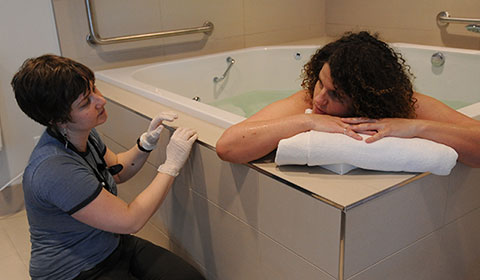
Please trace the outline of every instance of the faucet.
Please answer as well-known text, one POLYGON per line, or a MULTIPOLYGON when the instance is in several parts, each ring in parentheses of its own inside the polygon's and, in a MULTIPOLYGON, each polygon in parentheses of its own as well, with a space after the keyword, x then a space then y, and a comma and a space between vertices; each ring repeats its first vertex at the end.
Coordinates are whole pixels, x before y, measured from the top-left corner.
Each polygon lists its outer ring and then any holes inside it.
POLYGON ((213 82, 216 83, 218 83, 225 79, 225 78, 233 64, 235 63, 235 61, 232 57, 228 57, 227 56, 226 61, 228 65, 227 69, 225 71, 222 76, 218 77, 217 76, 213 78, 213 82))

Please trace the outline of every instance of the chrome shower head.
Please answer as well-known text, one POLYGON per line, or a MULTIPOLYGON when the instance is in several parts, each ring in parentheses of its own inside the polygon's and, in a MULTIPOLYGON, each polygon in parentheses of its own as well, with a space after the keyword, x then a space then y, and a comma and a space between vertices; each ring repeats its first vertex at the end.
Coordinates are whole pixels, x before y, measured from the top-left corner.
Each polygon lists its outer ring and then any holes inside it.
POLYGON ((469 31, 473 32, 480 33, 480 25, 478 24, 468 24, 470 25, 466 25, 465 28, 469 31))

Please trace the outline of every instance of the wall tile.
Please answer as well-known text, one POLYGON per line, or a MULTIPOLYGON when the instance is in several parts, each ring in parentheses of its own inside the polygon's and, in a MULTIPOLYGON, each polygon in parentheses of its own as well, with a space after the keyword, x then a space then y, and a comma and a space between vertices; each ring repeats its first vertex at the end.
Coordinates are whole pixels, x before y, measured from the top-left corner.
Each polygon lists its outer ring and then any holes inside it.
POLYGON ((260 190, 258 180, 259 173, 244 165, 234 164, 222 161, 218 158, 215 152, 206 147, 199 145, 192 155, 192 189, 220 207, 253 227, 257 227, 260 195, 260 190))
POLYGON ((285 29, 289 29, 295 27, 306 28, 311 25, 319 25, 324 24, 325 5, 323 1, 307 0, 300 1, 294 0, 244 0, 245 10, 245 34, 263 33, 285 29))
POLYGON ((120 0, 97 0, 92 2, 99 33, 102 37, 108 37, 121 36, 161 31, 163 29, 162 24, 162 16, 159 0, 142 0, 140 6, 138 1, 120 0))
POLYGON ((405 247, 442 226, 444 222, 444 216, 447 198, 448 177, 429 175, 397 189, 378 198, 374 199, 347 211, 346 216, 345 267, 345 277, 348 278, 389 255, 405 247))
MULTIPOLYGON (((200 26, 206 21, 210 21, 216 26, 210 38, 214 39, 227 38, 243 35, 244 31, 244 15, 243 0, 232 0, 228 1, 216 0, 201 1, 189 0, 158 0, 161 4, 162 17, 164 28, 169 29, 173 29, 200 26)), ((183 37, 177 37, 173 40, 178 41, 183 37)))
POLYGON ((448 192, 448 198, 446 216, 446 223, 452 222, 454 220, 471 211, 480 207, 480 169, 476 168, 471 168, 459 163, 452 171, 448 192))
POLYGON ((478 264, 480 261, 480 254, 478 249, 480 246, 480 228, 477 221, 480 219, 480 210, 477 209, 467 215, 423 238, 402 250, 384 259, 354 276, 347 279, 352 280, 386 279, 393 280, 415 279, 432 280, 471 279, 480 279, 480 268, 478 264))
POLYGON ((262 174, 259 178, 259 184, 261 201, 258 210, 260 231, 283 245, 304 258, 316 266, 324 270, 335 277, 338 275, 340 243, 340 221, 341 211, 325 203, 289 186, 288 186, 262 174))
POLYGON ((284 247, 262 234, 260 236, 260 261, 262 265, 259 272, 259 280, 290 280, 294 279, 311 280, 334 280, 335 278, 297 255, 293 252, 284 247))
POLYGON ((480 9, 479 1, 462 0, 453 2, 445 0, 437 1, 434 6, 431 1, 400 1, 394 2, 377 0, 371 1, 358 1, 350 0, 342 1, 326 0, 326 28, 328 36, 338 36, 346 31, 357 30, 369 30, 373 32, 379 32, 389 42, 401 42, 475 49, 480 49, 480 37, 471 32, 466 31, 463 24, 451 24, 447 27, 437 27, 436 17, 439 12, 447 11, 454 17, 466 17, 475 18, 480 16, 470 13, 480 9))
POLYGON ((75 59, 95 69, 102 69, 195 56, 245 47, 246 36, 255 36, 248 39, 248 46, 257 45, 271 45, 325 35, 325 24, 323 16, 325 9, 325 0, 304 0, 300 2, 291 0, 254 2, 249 0, 237 0, 229 1, 213 0, 205 1, 183 0, 179 1, 169 0, 144 0, 133 2, 129 1, 101 0, 94 2, 97 12, 98 29, 102 37, 132 33, 139 33, 183 28, 201 26, 207 19, 215 24, 215 29, 210 36, 198 34, 109 45, 91 46, 85 40, 88 30, 84 0, 53 0, 62 54, 75 59))

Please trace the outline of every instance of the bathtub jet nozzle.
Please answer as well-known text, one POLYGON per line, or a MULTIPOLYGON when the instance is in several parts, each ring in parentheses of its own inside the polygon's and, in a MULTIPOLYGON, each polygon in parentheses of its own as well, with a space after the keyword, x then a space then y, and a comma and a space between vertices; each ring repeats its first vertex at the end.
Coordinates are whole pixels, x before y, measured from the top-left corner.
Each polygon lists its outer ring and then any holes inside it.
POLYGON ((232 66, 235 62, 235 60, 231 57, 230 56, 226 58, 226 61, 228 65, 226 70, 225 71, 222 76, 213 78, 213 82, 216 83, 220 82, 225 79, 226 76, 230 70, 232 66))

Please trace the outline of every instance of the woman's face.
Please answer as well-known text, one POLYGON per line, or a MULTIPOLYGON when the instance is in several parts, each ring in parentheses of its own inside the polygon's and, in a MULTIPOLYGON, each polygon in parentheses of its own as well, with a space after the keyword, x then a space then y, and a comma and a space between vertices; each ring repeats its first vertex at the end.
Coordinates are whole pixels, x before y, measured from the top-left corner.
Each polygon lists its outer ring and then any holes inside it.
POLYGON ((107 113, 104 107, 106 103, 106 101, 103 96, 97 88, 93 85, 93 90, 84 94, 79 96, 72 104, 72 109, 70 114, 71 120, 68 124, 68 130, 80 130, 89 131, 93 128, 99 125, 104 123, 107 119, 107 113))
POLYGON ((329 64, 325 63, 322 68, 319 74, 319 78, 315 86, 313 96, 312 102, 313 108, 312 107, 313 113, 320 114, 325 114, 335 116, 348 116, 351 112, 350 113, 351 104, 351 100, 344 98, 341 101, 338 94, 334 86, 333 81, 331 77, 329 64))

